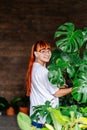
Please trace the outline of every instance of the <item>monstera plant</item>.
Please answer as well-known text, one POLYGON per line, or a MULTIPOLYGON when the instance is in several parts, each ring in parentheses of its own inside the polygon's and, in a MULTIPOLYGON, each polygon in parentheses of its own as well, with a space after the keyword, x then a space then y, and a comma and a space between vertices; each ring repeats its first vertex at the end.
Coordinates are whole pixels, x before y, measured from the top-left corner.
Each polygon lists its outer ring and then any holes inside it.
POLYGON ((51 63, 48 67, 49 71, 49 73, 48 77, 51 83, 52 82, 54 84, 59 84, 59 88, 60 87, 65 83, 66 83, 73 88, 72 91, 72 95, 73 99, 77 101, 78 102, 83 103, 87 103, 87 29, 86 27, 82 29, 75 29, 75 27, 73 23, 67 22, 57 28, 56 32, 55 30, 54 38, 56 46, 56 49, 54 50, 53 51, 51 59, 51 63))

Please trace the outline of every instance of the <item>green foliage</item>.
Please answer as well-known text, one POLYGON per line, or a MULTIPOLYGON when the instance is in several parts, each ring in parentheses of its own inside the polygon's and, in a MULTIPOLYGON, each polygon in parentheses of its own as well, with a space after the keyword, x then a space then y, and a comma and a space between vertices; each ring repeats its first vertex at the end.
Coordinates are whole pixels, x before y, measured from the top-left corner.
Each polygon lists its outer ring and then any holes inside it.
POLYGON ((30 119, 26 114, 19 112, 17 116, 17 121, 19 126, 21 130, 30 130, 31 126, 31 120, 30 119))
POLYGON ((16 107, 15 104, 16 106, 16 101, 20 99, 13 98, 11 101, 9 101, 4 97, 0 97, 0 111, 3 111, 9 108, 10 106, 15 107, 16 107))
POLYGON ((29 105, 29 96, 28 98, 25 94, 25 96, 22 96, 14 98, 12 102, 14 102, 12 103, 17 105, 15 106, 19 106, 17 107, 21 106, 25 107, 29 105))
POLYGON ((5 112, 9 107, 13 107, 15 111, 16 115, 17 114, 19 110, 19 106, 28 106, 29 104, 29 97, 23 96, 19 97, 16 97, 14 98, 10 101, 9 101, 4 97, 0 97, 0 110, 1 112, 5 112))
MULTIPOLYGON (((51 130, 52 127, 52 130, 55 130, 53 129, 58 130, 83 130, 84 127, 84 130, 86 130, 87 126, 87 118, 86 118, 82 117, 85 115, 85 117, 87 117, 87 107, 83 108, 85 107, 81 107, 79 108, 75 105, 65 107, 60 106, 56 108, 52 108, 48 106, 50 105, 46 105, 49 104, 48 100, 47 102, 46 102, 44 107, 46 107, 51 117, 52 120, 53 121, 47 124, 47 122, 45 123, 45 127, 44 127, 40 129, 35 127, 31 125, 31 118, 27 115, 21 112, 18 113, 17 117, 17 121, 18 125, 21 130, 29 130, 27 129, 32 130, 51 130)), ((38 113, 44 110, 41 108, 44 106, 42 105, 38 106, 37 107, 39 108, 38 113)), ((45 116, 44 114, 43 118, 45 116)))
POLYGON ((60 84, 60 88, 65 83, 69 85, 69 87, 73 87, 72 95, 75 101, 76 100, 77 102, 86 103, 87 103, 87 52, 86 47, 87 49, 87 28, 86 26, 83 30, 79 29, 76 30, 74 24, 72 23, 67 22, 62 25, 58 27, 54 35, 54 36, 56 47, 55 51, 54 49, 53 51, 51 59, 50 58, 51 63, 48 67, 49 71, 48 77, 51 83, 56 84, 60 84))
POLYGON ((31 125, 31 120, 29 116, 21 112, 19 112, 17 116, 17 121, 18 125, 21 130, 42 130, 31 125))
POLYGON ((51 123, 52 121, 50 114, 48 110, 49 106, 50 108, 51 106, 49 101, 46 101, 44 105, 40 105, 36 106, 33 107, 34 112, 31 116, 31 120, 36 120, 37 123, 40 117, 42 118, 46 117, 46 121, 47 123, 51 123))
POLYGON ((80 113, 76 114, 77 113, 77 109, 76 111, 77 107, 76 106, 72 106, 64 109, 66 109, 67 112, 68 110, 69 115, 66 115, 62 114, 62 112, 58 109, 52 108, 48 108, 49 111, 51 115, 53 122, 53 123, 55 130, 84 130, 82 129, 86 130, 87 128, 87 118, 83 117, 80 113))
MULTIPOLYGON (((17 121, 18 125, 21 130, 51 130, 51 129, 49 129, 53 127, 49 124, 45 124, 43 128, 37 128, 34 126, 32 126, 31 122, 31 118, 27 115, 21 112, 20 111, 17 115, 17 121), (48 127, 49 127, 49 128, 48 129, 48 127)), ((54 129, 52 129, 52 130, 53 130, 54 129)))
POLYGON ((5 111, 8 107, 9 105, 7 100, 5 99, 7 98, 1 97, 0 98, 0 111, 5 111))

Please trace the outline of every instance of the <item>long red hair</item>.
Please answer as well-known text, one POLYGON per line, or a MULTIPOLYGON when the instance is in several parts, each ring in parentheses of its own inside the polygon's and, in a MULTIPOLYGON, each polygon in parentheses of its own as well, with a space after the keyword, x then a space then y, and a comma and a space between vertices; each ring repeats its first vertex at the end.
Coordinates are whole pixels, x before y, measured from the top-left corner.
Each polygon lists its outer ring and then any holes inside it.
POLYGON ((34 51, 41 51, 43 49, 51 49, 51 47, 49 43, 45 41, 38 41, 33 45, 32 46, 30 58, 30 60, 27 72, 26 81, 27 92, 26 93, 27 96, 30 96, 31 90, 31 84, 32 80, 31 76, 32 74, 32 70, 33 64, 35 60, 34 51))

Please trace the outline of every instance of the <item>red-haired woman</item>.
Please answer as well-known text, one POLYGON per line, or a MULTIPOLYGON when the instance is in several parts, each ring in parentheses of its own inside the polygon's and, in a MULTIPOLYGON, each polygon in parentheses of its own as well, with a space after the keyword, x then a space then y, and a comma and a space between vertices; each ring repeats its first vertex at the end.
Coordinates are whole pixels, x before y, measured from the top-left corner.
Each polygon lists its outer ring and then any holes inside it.
MULTIPOLYGON (((47 101, 50 101, 51 102, 51 106, 54 107, 58 106, 59 104, 59 98, 57 98, 68 94, 71 93, 72 89, 71 88, 59 89, 58 86, 55 85, 55 86, 49 82, 48 77, 48 71, 46 67, 46 63, 49 62, 51 55, 51 47, 49 43, 45 41, 37 41, 36 44, 33 45, 32 48, 30 60, 29 66, 27 74, 27 81, 26 79, 27 87, 27 96, 30 96, 30 115, 34 114, 33 113, 33 108, 32 108, 33 106, 42 105, 47 101)), ((39 128, 41 128, 45 122, 45 120, 44 119, 40 119, 38 123, 34 122, 34 120, 32 124, 38 127, 39 128)), ((67 85, 62 86, 64 87, 67 85)))

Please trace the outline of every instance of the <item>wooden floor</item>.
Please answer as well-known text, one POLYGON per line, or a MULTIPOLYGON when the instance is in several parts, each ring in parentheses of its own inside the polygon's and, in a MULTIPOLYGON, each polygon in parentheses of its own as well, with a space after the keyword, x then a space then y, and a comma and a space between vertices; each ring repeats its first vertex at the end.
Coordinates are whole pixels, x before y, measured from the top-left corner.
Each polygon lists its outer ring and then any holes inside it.
POLYGON ((15 116, 11 116, 1 115, 0 118, 0 130, 20 130, 18 126, 17 121, 16 114, 15 116))

